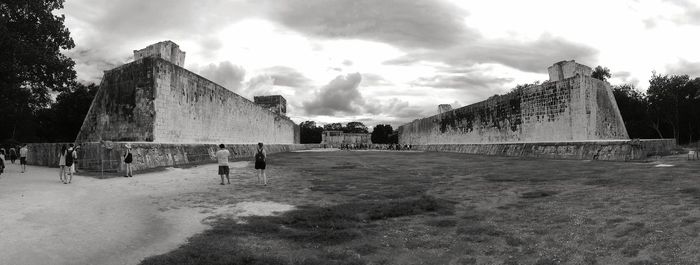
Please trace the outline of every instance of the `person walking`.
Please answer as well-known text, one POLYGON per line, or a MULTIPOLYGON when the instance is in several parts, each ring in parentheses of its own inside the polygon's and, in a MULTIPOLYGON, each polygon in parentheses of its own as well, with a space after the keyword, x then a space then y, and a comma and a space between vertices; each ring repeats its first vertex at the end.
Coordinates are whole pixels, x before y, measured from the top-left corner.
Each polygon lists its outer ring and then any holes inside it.
POLYGON ((66 158, 68 153, 67 146, 63 144, 59 153, 59 165, 60 169, 59 174, 59 178, 61 182, 66 183, 66 167, 66 158))
POLYGON ((221 181, 220 185, 225 185, 224 182, 224 175, 229 185, 230 183, 229 175, 230 171, 228 163, 230 152, 226 149, 224 144, 220 144, 218 149, 221 149, 216 152, 216 156, 218 163, 218 173, 221 177, 221 181))
POLYGON ((126 145, 125 143, 126 152, 123 157, 123 161, 125 164, 126 170, 124 178, 125 177, 133 177, 133 173, 132 171, 131 164, 133 161, 133 156, 131 152, 131 145, 127 143, 126 145))
POLYGON ((74 170, 74 160, 77 158, 76 153, 74 149, 74 145, 71 143, 66 151, 65 162, 65 166, 67 174, 67 176, 64 180, 63 184, 68 184, 72 182, 72 178, 75 171, 74 170))
POLYGON ((14 164, 16 159, 17 159, 17 153, 15 148, 13 147, 12 146, 9 150, 9 156, 12 164, 14 164))
POLYGON ((265 173, 266 165, 266 153, 263 147, 263 143, 261 142, 259 143, 258 144, 258 149, 255 156, 255 168, 256 170, 260 170, 258 176, 258 183, 263 183, 261 184, 267 185, 267 178, 265 173))
POLYGON ((27 144, 23 144, 19 152, 20 157, 21 173, 25 173, 26 169, 27 160, 28 150, 27 144))

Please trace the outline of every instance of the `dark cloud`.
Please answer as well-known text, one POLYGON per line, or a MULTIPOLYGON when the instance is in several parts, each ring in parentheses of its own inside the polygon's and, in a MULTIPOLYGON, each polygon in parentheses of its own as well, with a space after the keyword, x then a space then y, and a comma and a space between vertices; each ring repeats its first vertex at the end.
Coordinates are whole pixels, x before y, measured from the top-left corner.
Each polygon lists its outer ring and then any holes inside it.
POLYGON ((421 61, 437 61, 446 63, 454 67, 468 67, 478 63, 498 63, 527 72, 541 73, 546 72, 547 67, 555 62, 572 59, 587 64, 596 64, 597 50, 584 45, 571 42, 564 39, 543 34, 538 40, 525 42, 512 40, 482 40, 446 49, 416 52, 410 53, 405 56, 385 62, 387 64, 407 65, 421 61))
POLYGON ((307 114, 314 115, 334 115, 338 113, 349 114, 356 114, 360 113, 365 102, 358 88, 361 81, 362 77, 359 73, 355 73, 344 76, 339 76, 320 89, 315 98, 308 102, 304 102, 303 106, 307 114))
POLYGON ((245 77, 245 70, 242 66, 235 65, 228 61, 217 64, 210 64, 206 66, 199 69, 199 74, 204 77, 234 92, 240 89, 243 81, 245 77))
MULTIPOLYGON (((74 0, 67 3, 66 8, 72 11, 71 16, 79 20, 90 23, 95 29, 95 34, 107 37, 116 37, 119 41, 123 37, 131 39, 150 39, 156 36, 174 36, 181 37, 204 36, 235 21, 258 14, 257 10, 262 10, 260 4, 253 1, 242 0, 238 1, 210 0, 197 1, 181 0, 123 0, 119 1, 103 0, 74 0)), ((116 39, 96 39, 94 41, 111 42, 116 39)))
POLYGON ((687 74, 692 78, 696 77, 700 77, 700 62, 692 62, 682 59, 675 63, 667 65, 666 68, 667 72, 671 74, 680 74, 678 75, 687 74))
POLYGON ((78 77, 80 82, 99 83, 103 76, 104 71, 113 69, 133 59, 133 55, 127 56, 121 58, 113 56, 105 56, 106 51, 103 49, 89 49, 81 47, 72 50, 64 51, 65 55, 72 58, 76 62, 75 69, 80 74, 78 77))
POLYGON ((412 82, 413 85, 437 88, 466 89, 472 90, 477 89, 487 89, 493 87, 499 87, 514 80, 513 78, 502 78, 485 76, 477 73, 476 74, 458 75, 438 75, 431 77, 422 77, 412 82))
POLYGON ((275 1, 271 14, 271 18, 294 30, 318 37, 336 39, 362 39, 383 42, 402 47, 415 48, 435 48, 446 47, 477 36, 476 32, 465 27, 464 22, 466 11, 452 4, 442 0, 417 0, 413 1, 395 0, 292 0, 288 1, 275 1))
POLYGON ((307 87, 311 84, 311 80, 295 69, 289 67, 283 66, 274 66, 262 70, 261 72, 266 75, 270 76, 273 80, 273 85, 281 86, 285 86, 299 88, 307 87))

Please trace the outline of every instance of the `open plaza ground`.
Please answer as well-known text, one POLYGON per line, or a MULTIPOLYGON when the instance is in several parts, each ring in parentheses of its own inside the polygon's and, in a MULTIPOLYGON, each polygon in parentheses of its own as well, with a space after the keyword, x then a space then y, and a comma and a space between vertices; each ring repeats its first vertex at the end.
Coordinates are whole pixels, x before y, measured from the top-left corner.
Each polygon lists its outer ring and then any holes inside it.
POLYGON ((105 179, 77 176, 67 186, 59 182, 58 169, 30 166, 27 173, 19 173, 19 166, 10 164, 0 181, 0 264, 186 264, 699 264, 700 254, 700 162, 687 160, 684 156, 663 157, 650 162, 612 162, 569 160, 544 160, 443 153, 374 151, 334 151, 330 152, 294 152, 269 155, 268 171, 270 186, 258 185, 250 161, 232 162, 232 185, 220 186, 215 164, 184 168, 169 168, 128 178, 117 177, 105 179))

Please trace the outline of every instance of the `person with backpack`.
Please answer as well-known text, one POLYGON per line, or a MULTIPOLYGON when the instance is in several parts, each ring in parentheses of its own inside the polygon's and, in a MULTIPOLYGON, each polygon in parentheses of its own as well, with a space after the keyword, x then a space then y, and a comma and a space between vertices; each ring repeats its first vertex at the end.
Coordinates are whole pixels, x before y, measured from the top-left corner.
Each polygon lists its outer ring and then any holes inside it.
POLYGON ((123 161, 125 164, 126 170, 124 178, 125 177, 133 177, 133 173, 132 171, 131 164, 133 161, 133 157, 131 151, 131 145, 127 143, 126 145, 125 143, 126 152, 123 157, 123 161))
POLYGON ((59 165, 60 169, 59 176, 59 180, 65 184, 66 182, 66 177, 67 179, 66 172, 67 169, 66 164, 66 158, 68 153, 67 146, 63 144, 59 153, 59 165))
POLYGON ((260 170, 258 176, 258 183, 262 183, 261 182, 265 185, 267 185, 267 180, 265 172, 266 166, 266 153, 264 149, 263 148, 263 143, 261 142, 259 143, 258 144, 258 148, 255 157, 255 168, 256 170, 260 170))
POLYGON ((74 171, 74 160, 77 158, 76 153, 74 149, 74 144, 71 143, 66 151, 65 164, 67 175, 67 183, 64 179, 64 184, 68 184, 71 183, 74 171))

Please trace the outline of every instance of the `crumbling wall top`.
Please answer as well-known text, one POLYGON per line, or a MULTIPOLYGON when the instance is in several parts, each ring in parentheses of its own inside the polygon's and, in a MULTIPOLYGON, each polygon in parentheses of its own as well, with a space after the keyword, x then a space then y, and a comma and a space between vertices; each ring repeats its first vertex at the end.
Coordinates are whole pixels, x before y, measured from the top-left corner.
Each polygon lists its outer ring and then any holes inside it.
POLYGON ((184 67, 184 62, 186 53, 180 50, 178 45, 170 40, 160 42, 147 46, 146 48, 139 50, 134 50, 134 60, 138 60, 143 58, 152 56, 161 58, 181 67, 184 67))
POLYGON ((569 61, 561 61, 556 63, 548 68, 549 75, 550 81, 559 81, 568 78, 575 77, 576 75, 583 76, 591 76, 592 72, 591 68, 585 65, 577 63, 573 60, 569 61))

